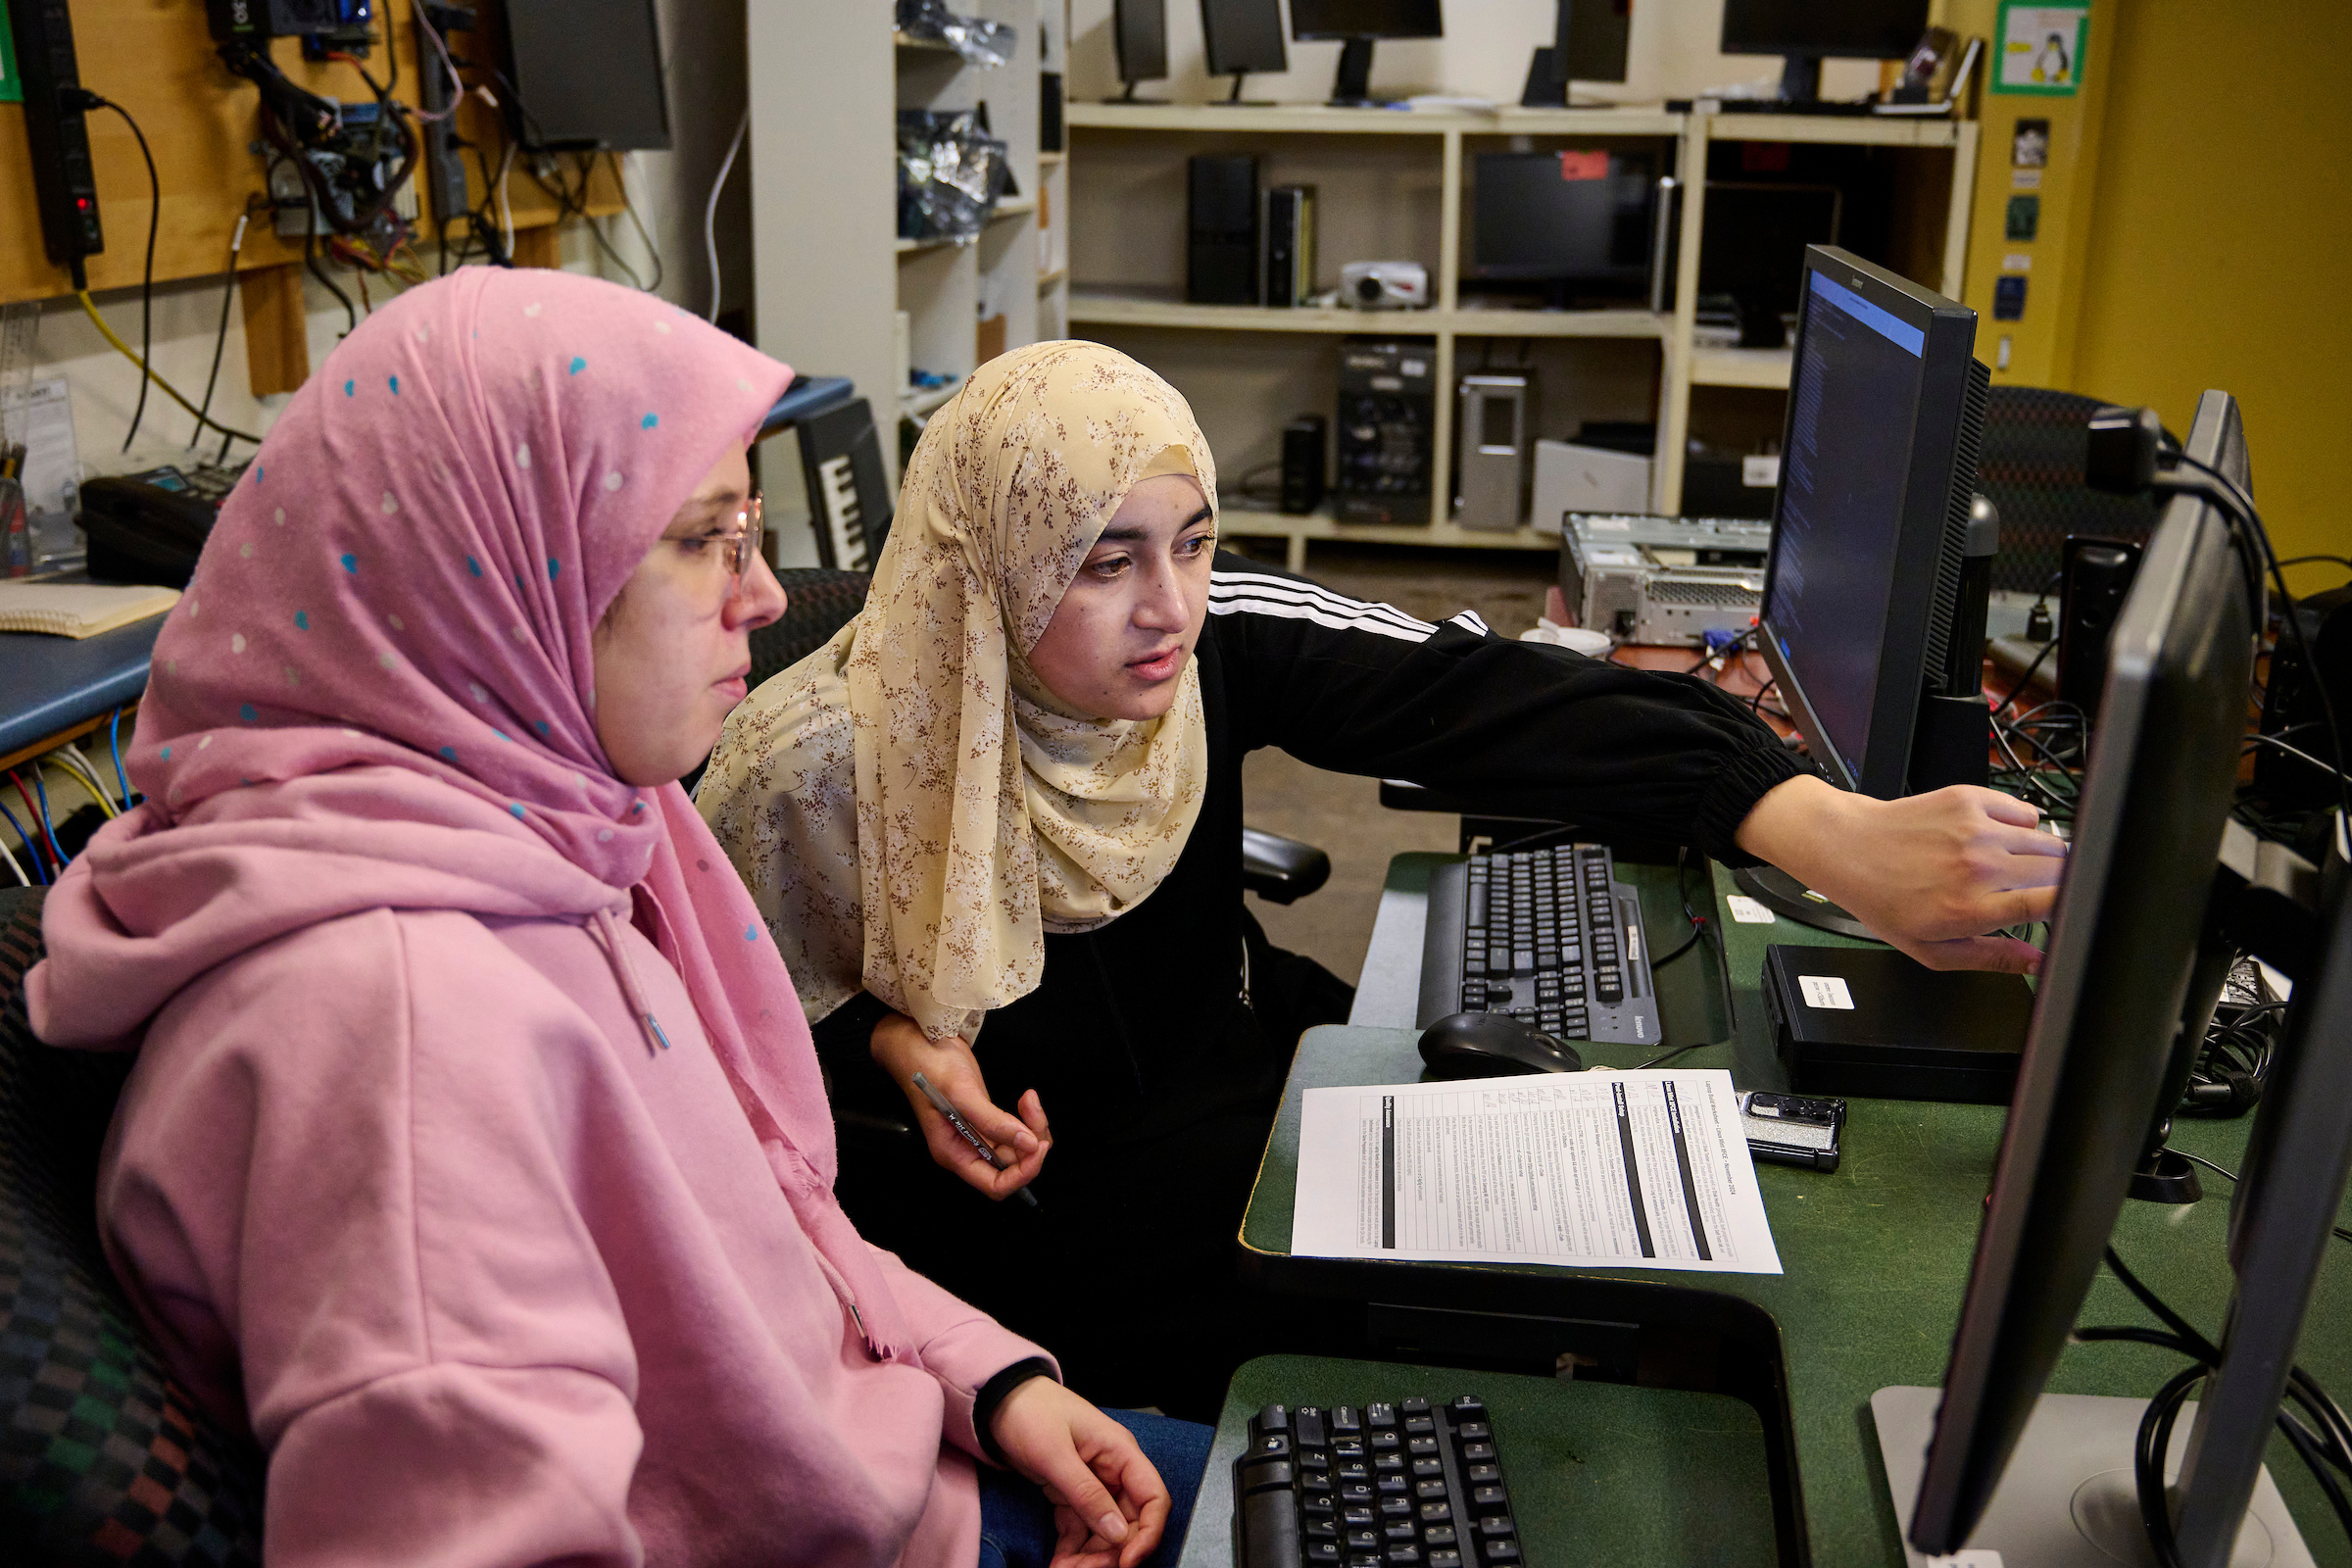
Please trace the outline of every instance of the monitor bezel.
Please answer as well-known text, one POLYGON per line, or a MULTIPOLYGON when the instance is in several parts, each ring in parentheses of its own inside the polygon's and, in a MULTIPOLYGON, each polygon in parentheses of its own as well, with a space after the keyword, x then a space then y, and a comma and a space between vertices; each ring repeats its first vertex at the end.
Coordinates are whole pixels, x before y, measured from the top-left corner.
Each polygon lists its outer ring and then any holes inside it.
MULTIPOLYGON (((1355 39, 1397 40, 1439 38, 1444 36, 1442 0, 1426 0, 1432 20, 1429 31, 1387 31, 1302 25, 1298 20, 1299 0, 1292 0, 1290 19, 1291 38, 1298 42, 1324 42, 1355 39)), ((1348 0, 1307 0, 1308 5, 1324 5, 1336 10, 1345 9, 1348 0)))
MULTIPOLYGON (((1905 1533, 1930 1554, 1957 1550, 1981 1518, 2080 1312, 2154 1121, 2187 993, 2235 776, 2240 723, 2231 703, 2182 701, 2192 653, 2231 662, 2207 681, 2213 692, 2243 693, 2252 679, 2255 623, 2228 520, 2199 499, 2180 496, 2166 511, 2116 623, 2106 688, 2029 1036, 1947 1366, 1935 1435, 1905 1533), (2200 721, 2211 729, 2207 802, 2182 801, 2200 721), (2224 621, 2202 633, 2187 626, 2190 593, 2211 595, 2224 621), (2211 821, 2184 832, 2176 815, 2197 808, 2211 821), (2146 983, 2150 973, 2169 977, 2171 989, 2146 983)), ((2233 402, 2208 392, 2186 446, 2191 457, 2224 467, 2242 441, 2233 402)))
POLYGON ((1167 79, 1169 74, 1167 41, 1166 0, 1112 0, 1113 10, 1112 39, 1117 76, 1123 86, 1132 86, 1142 82, 1167 79), (1156 22, 1157 71, 1132 74, 1130 61, 1131 35, 1148 16, 1156 22))
POLYGON ((1200 0, 1206 74, 1213 76, 1282 74, 1290 70, 1285 39, 1286 26, 1281 0, 1200 0), (1222 56, 1218 34, 1218 17, 1221 7, 1239 4, 1258 5, 1272 12, 1273 27, 1271 37, 1276 53, 1266 62, 1235 64, 1222 56))
POLYGON ((1929 25, 1932 8, 1927 0, 1918 0, 1919 21, 1890 51, 1881 47, 1892 33, 1869 44, 1855 43, 1836 44, 1825 47, 1809 40, 1776 41, 1762 34, 1740 35, 1734 30, 1741 0, 1727 0, 1723 8, 1718 46, 1721 54, 1794 57, 1813 60, 1836 59, 1888 60, 1905 58, 1916 46, 1929 25))
MULTIPOLYGON (((655 0, 643 0, 646 24, 653 45, 652 85, 660 122, 659 132, 640 130, 619 137, 559 125, 550 133, 546 121, 528 108, 529 82, 545 80, 548 60, 574 61, 575 51, 534 51, 529 61, 524 60, 515 31, 517 18, 511 9, 502 20, 499 45, 514 88, 509 92, 506 120, 517 145, 535 152, 595 151, 605 152, 668 151, 674 146, 675 128, 668 97, 668 85, 662 20, 655 0)), ((526 19, 525 33, 536 31, 526 19)))
MULTIPOLYGON (((1471 152, 1470 210, 1461 278, 1468 283, 1529 283, 1586 285, 1595 289, 1622 289, 1645 284, 1651 274, 1654 257, 1639 263, 1586 270, 1540 264, 1488 264, 1478 260, 1480 170, 1492 161, 1556 159, 1558 149, 1526 152, 1503 150, 1471 152)), ((1654 232, 1658 192, 1655 161, 1649 162, 1650 172, 1642 176, 1646 190, 1644 228, 1654 232)), ((1611 186, 1620 178, 1613 168, 1618 158, 1647 158, 1639 149, 1604 149, 1612 160, 1611 186)))
POLYGON ((1782 646, 1783 638, 1770 617, 1779 571, 1785 487, 1776 487, 1773 506, 1774 543, 1767 564, 1757 640, 1788 712, 1819 765, 1841 787, 1887 800, 1904 794, 1921 701, 1931 682, 1936 586, 1945 564, 1954 469, 1946 456, 1958 456, 1977 313, 1838 247, 1808 246, 1806 254, 1781 449, 1787 462, 1798 410, 1796 388, 1807 351, 1813 273, 1821 273, 1923 333, 1919 394, 1907 430, 1908 459, 1886 624, 1882 634, 1869 725, 1856 766, 1832 740, 1782 646))

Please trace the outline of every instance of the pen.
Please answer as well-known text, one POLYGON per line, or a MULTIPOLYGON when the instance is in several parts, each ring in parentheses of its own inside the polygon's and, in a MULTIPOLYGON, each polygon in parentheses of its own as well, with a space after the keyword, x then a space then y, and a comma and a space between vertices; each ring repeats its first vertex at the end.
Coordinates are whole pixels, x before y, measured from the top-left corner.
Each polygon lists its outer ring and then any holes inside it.
MULTIPOLYGON (((954 1129, 993 1169, 1001 1171, 1005 1168, 991 1146, 981 1138, 951 1102, 919 1070, 912 1075, 912 1082, 954 1129)), ((1018 1190, 1017 1196, 1033 1210, 1041 1206, 1034 1194, 1025 1187, 1018 1190)))

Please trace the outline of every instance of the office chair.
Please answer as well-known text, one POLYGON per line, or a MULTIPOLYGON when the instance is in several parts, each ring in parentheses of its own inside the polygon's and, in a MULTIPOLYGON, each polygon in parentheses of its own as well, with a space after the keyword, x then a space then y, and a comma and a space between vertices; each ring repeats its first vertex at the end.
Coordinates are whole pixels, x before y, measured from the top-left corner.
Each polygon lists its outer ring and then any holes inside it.
POLYGON ((0 1538, 7 1560, 61 1564, 258 1565, 261 1561, 264 1459, 249 1440, 219 1428, 173 1379, 121 1292, 101 1251, 93 1210, 99 1152, 130 1056, 48 1049, 32 1037, 24 1003, 24 976, 41 955, 39 888, 0 891, 0 1538))
POLYGON ((2147 496, 2123 497, 2090 490, 2083 482, 2089 417, 2103 400, 2048 389, 1996 385, 1989 390, 1977 488, 1999 509, 2000 546, 1992 567, 1994 590, 2037 594, 2053 589, 2067 536, 2089 535, 2145 543, 2160 515, 2161 508, 2147 496))

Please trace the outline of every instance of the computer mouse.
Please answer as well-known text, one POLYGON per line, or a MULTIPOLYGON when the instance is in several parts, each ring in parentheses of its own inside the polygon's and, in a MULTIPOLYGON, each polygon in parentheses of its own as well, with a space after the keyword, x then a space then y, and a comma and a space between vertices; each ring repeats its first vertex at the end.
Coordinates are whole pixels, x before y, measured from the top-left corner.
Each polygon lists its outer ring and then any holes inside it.
POLYGON ((1432 1072, 1440 1078, 1454 1079, 1585 1070, 1581 1055, 1568 1045, 1506 1013, 1473 1011, 1453 1013, 1437 1021, 1422 1034, 1418 1050, 1432 1072))

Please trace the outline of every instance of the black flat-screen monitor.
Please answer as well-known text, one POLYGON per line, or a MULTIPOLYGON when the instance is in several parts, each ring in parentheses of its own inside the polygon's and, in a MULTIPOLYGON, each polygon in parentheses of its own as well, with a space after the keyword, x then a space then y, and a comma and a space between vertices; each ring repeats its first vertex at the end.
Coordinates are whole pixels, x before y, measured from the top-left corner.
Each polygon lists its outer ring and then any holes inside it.
POLYGON ((1278 73, 1287 71, 1288 66, 1280 0, 1201 0, 1201 18, 1208 75, 1278 73))
POLYGON ((1442 0, 1291 0, 1292 36, 1301 41, 1336 40, 1353 38, 1426 38, 1443 36, 1442 0))
POLYGON ((1553 77, 1563 84, 1575 80, 1620 82, 1627 80, 1630 35, 1630 0, 1558 0, 1552 57, 1553 77))
POLYGON ((1976 313, 1839 249, 1813 246, 1805 252, 1803 300, 1794 351, 1758 643, 1815 760, 1838 785, 1886 800, 1944 781, 1914 777, 1912 748, 1923 701, 1948 683, 1988 371, 1973 358, 1976 313))
POLYGON ((1113 38, 1119 78, 1125 87, 1125 97, 1132 101, 1135 87, 1143 81, 1163 79, 1168 75, 1165 7, 1165 0, 1113 0, 1113 38))
MULTIPOLYGON (((2173 501, 2148 547, 2112 635, 2109 674, 2029 1035, 1917 1496, 1894 1498, 1913 1543, 1932 1555, 1959 1550, 1984 1516, 2084 1301, 2151 1130, 2180 1090, 2167 1073, 2186 1012, 2237 770, 2262 608, 2226 517, 2199 498, 2173 501)), ((2247 462, 2235 407, 2226 394, 2206 393, 2186 444, 2189 455, 2242 481, 2247 462)), ((2241 1481, 2221 1545, 2234 1536, 2271 1416, 2255 1411, 2251 1453, 2197 1452, 2188 1464, 2236 1471, 2241 1481)), ((2304 1240, 2314 1265, 2342 1186, 2340 1101, 2335 1102, 2335 1168, 2307 1172, 2318 1235, 2304 1240)), ((2246 1279, 2251 1226, 2242 1190, 2231 1259, 2240 1265, 2239 1298, 2265 1284, 2299 1315, 2311 1282, 2246 1279)), ((2135 1407, 2113 1434, 2114 1448, 2081 1455, 2089 1476, 2129 1462, 2135 1407)), ((1980 1540, 2013 1562, 2040 1560, 2031 1539, 1980 1540)), ((2060 1502, 2039 1539, 2071 1541, 2075 1525, 2060 1502)), ((2036 1448, 2035 1464, 2047 1477, 2076 1454, 2036 1448)), ((2261 1108, 2274 1127, 2280 1108, 2276 1080, 2261 1108)), ((2338 999, 2349 974, 2330 974, 2338 999)), ((2004 1521, 2031 1534, 2035 1520, 2004 1521)))
POLYGON ((1443 35, 1442 0, 1291 0, 1292 36, 1300 41, 1345 41, 1330 103, 1340 107, 1381 107, 1369 92, 1373 43, 1380 39, 1435 38, 1443 35))
POLYGON ((505 9, 509 51, 508 75, 513 87, 510 121, 519 141, 529 147, 558 149, 666 150, 671 146, 659 31, 653 0, 510 0, 505 9))
POLYGON ((1929 0, 1724 0, 1720 47, 1725 54, 1781 55, 1785 60, 1782 97, 1801 100, 1819 98, 1819 64, 1824 58, 1899 59, 1908 56, 1928 27, 1929 0))
POLYGON ((1641 151, 1598 153, 1575 152, 1483 153, 1474 156, 1471 244, 1463 278, 1473 285, 1540 284, 1555 297, 1546 303, 1565 308, 1578 294, 1639 293, 1648 285, 1658 193, 1656 157, 1641 151))
POLYGON ((1702 227, 1699 275, 1700 296, 1729 296, 1738 308, 1742 347, 1782 347, 1787 340, 1784 318, 1801 310, 1806 279, 1805 251, 1812 245, 1837 246, 1841 240, 1842 195, 1837 186, 1811 184, 1709 180, 1706 190, 1706 220, 1702 227))

